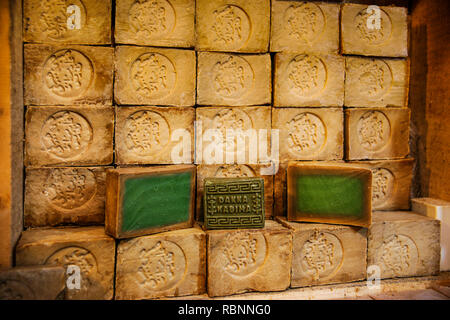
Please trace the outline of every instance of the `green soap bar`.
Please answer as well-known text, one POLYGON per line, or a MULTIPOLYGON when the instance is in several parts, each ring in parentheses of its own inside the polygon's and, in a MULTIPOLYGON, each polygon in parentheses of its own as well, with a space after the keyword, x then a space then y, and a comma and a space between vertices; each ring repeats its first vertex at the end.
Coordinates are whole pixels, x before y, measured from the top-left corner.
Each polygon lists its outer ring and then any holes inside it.
POLYGON ((206 178, 204 182, 204 221, 206 229, 225 229, 248 228, 263 228, 265 223, 264 202, 264 180, 261 178, 206 178))
POLYGON ((324 175, 306 175, 297 178, 297 210, 307 214, 318 216, 350 216, 361 217, 363 213, 363 184, 360 178, 346 176, 324 175))
POLYGON ((288 166, 287 174, 288 200, 288 221, 342 224, 368 227, 371 223, 372 173, 370 169, 359 167, 355 165, 341 163, 337 164, 318 163, 308 164, 296 162, 291 162, 288 166))
POLYGON ((124 184, 125 188, 123 198, 122 208, 123 212, 122 223, 122 231, 126 232, 155 227, 161 227, 184 222, 189 220, 189 214, 191 198, 191 186, 192 172, 185 172, 183 173, 169 174, 132 178, 127 179, 124 184))

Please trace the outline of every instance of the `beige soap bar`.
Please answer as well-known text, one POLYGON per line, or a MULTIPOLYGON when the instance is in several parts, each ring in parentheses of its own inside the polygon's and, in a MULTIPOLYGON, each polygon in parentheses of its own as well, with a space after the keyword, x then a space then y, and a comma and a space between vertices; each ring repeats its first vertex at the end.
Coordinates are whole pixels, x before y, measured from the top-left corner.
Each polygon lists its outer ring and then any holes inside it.
POLYGON ((363 228, 325 224, 288 222, 283 216, 276 219, 293 231, 293 241, 292 274, 291 287, 302 287, 307 286, 358 281, 366 279, 367 239, 367 229, 363 228))
POLYGON ((269 43, 270 23, 270 0, 254 0, 250 1, 246 0, 196 0, 196 49, 200 51, 252 52, 257 53, 267 52, 269 43))
POLYGON ((408 56, 408 39, 407 8, 402 7, 372 6, 353 4, 343 4, 341 11, 341 48, 343 54, 349 54, 371 56, 400 57, 404 57, 408 56))
POLYGON ((339 50, 339 14, 340 8, 339 4, 318 2, 272 1, 271 29, 270 52, 288 51, 295 52, 333 53, 337 54, 339 50))
POLYGON ((440 271, 450 271, 450 202, 442 200, 430 198, 417 198, 411 200, 412 208, 413 211, 418 213, 440 221, 441 223, 441 236, 440 240, 441 248, 440 271))
POLYGON ((66 292, 66 298, 72 300, 84 300, 111 299, 113 296, 113 290, 115 251, 115 243, 114 239, 106 235, 103 227, 70 227, 66 228, 40 229, 32 229, 23 232, 16 249, 16 262, 18 266, 41 265, 61 265, 67 268, 70 265, 76 265, 80 270, 80 289, 72 288, 68 288, 66 292))
POLYGON ((91 44, 111 44, 111 0, 44 0, 23 0, 23 42, 46 43, 91 44))
POLYGON ((371 169, 373 174, 372 177, 372 210, 408 210, 410 207, 409 200, 411 188, 414 159, 409 157, 408 159, 394 160, 362 161, 358 161, 350 162, 359 166, 371 169))
POLYGON ((84 225, 104 223, 105 201, 105 181, 106 177, 105 170, 108 167, 64 167, 60 168, 26 168, 25 192, 24 213, 24 225, 26 228, 31 227, 37 227, 54 226, 67 224, 84 225))
POLYGON ((113 162, 113 146, 114 112, 113 107, 103 106, 73 106, 67 107, 53 106, 51 107, 29 107, 26 112, 25 125, 25 166, 48 166, 55 165, 60 166, 83 165, 107 165, 113 162))
POLYGON ((269 54, 257 55, 243 55, 223 53, 198 52, 197 81, 197 104, 202 105, 214 105, 237 106, 267 104, 271 102, 271 59, 269 54))
POLYGON ((279 131, 279 155, 281 161, 296 160, 335 160, 343 158, 344 140, 344 121, 343 110, 340 108, 272 108, 272 128, 279 131))
POLYGON ((334 54, 322 55, 314 54, 282 52, 275 55, 274 88, 274 106, 307 107, 339 107, 343 106, 344 98, 344 91, 345 57, 334 54))
POLYGON ((206 107, 196 108, 196 130, 197 134, 196 141, 196 164, 223 164, 227 163, 254 164, 268 161, 266 157, 260 157, 262 149, 266 155, 270 155, 271 110, 270 106, 259 106, 255 107, 206 107))
POLYGON ((65 280, 65 269, 60 266, 33 266, 29 267, 19 267, 8 269, 4 269, 0 270, 0 300, 48 300, 63 299, 65 294, 65 289, 66 285, 65 280))
POLYGON ((346 57, 345 96, 344 105, 348 107, 406 107, 408 98, 409 74, 409 65, 406 59, 386 59, 374 58, 352 57, 346 57))
POLYGON ((116 163, 121 165, 126 164, 160 164, 185 163, 193 163, 194 151, 194 128, 195 112, 194 108, 176 107, 116 107, 116 114, 115 141, 116 159, 116 163))
POLYGON ((381 278, 390 278, 416 276, 433 275, 439 273, 440 243, 440 221, 411 212, 402 211, 388 212, 377 211, 373 213, 372 222, 368 235, 368 267, 374 265, 380 267, 380 274, 381 278))
POLYGON ((117 251, 116 274, 116 291, 115 298, 128 300, 133 299, 148 299, 203 294, 206 289, 206 234, 198 228, 190 228, 181 230, 167 232, 125 240, 119 243, 117 251))
POLYGON ((265 216, 268 220, 272 215, 272 210, 274 197, 273 196, 273 175, 269 174, 270 165, 254 164, 250 165, 242 164, 215 164, 211 165, 197 165, 197 208, 197 220, 203 221, 204 214, 203 207, 203 198, 204 178, 236 178, 259 177, 264 178, 264 194, 265 216))
POLYGON ((292 235, 291 231, 272 220, 267 220, 264 229, 230 230, 207 231, 207 250, 208 268, 207 288, 209 297, 222 296, 253 291, 282 291, 288 288, 290 284, 290 273, 292 258, 292 235))
POLYGON ((33 44, 24 44, 24 104, 29 105, 51 105, 112 104, 113 76, 113 49, 108 47, 100 47, 73 45, 57 45, 53 46, 33 44))
POLYGON ((195 19, 195 0, 116 0, 115 19, 115 42, 121 44, 133 44, 149 46, 176 47, 193 47, 195 43, 194 21, 195 19))
POLYGON ((347 141, 345 147, 346 160, 373 159, 397 159, 406 157, 409 153, 409 134, 410 112, 410 108, 356 108, 345 110, 345 118, 346 122, 345 126, 347 141))
POLYGON ((117 104, 140 105, 159 105, 182 106, 193 106, 195 102, 196 64, 195 52, 191 50, 169 49, 129 46, 120 46, 115 48, 115 78, 114 99, 117 104))

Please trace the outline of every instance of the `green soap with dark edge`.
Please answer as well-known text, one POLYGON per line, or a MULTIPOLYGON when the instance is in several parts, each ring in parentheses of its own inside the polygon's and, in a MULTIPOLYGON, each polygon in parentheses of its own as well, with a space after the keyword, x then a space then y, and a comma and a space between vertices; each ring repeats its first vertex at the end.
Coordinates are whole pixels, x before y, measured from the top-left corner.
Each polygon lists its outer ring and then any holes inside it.
POLYGON ((264 187, 264 182, 263 178, 206 178, 204 182, 204 225, 205 229, 228 229, 251 228, 263 228, 265 224, 264 187))
POLYGON ((360 218, 363 212, 363 184, 360 178, 355 177, 331 175, 305 175, 297 178, 297 210, 307 214, 318 216, 352 216, 360 218))
POLYGON ((372 199, 372 170, 351 164, 341 163, 332 164, 328 163, 315 163, 289 162, 287 170, 287 195, 288 205, 287 215, 288 221, 322 223, 349 225, 367 227, 371 225, 372 199))
POLYGON ((124 192, 122 206, 123 215, 121 228, 123 232, 134 231, 154 227, 162 227, 188 221, 191 199, 191 186, 192 172, 185 172, 183 173, 164 174, 133 178, 128 178, 124 184, 124 192))

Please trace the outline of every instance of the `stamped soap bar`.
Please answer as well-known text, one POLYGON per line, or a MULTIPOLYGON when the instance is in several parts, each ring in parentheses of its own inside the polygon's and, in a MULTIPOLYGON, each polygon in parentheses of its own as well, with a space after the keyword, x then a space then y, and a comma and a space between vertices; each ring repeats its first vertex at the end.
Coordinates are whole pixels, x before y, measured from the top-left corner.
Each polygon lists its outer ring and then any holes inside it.
POLYGON ((250 1, 246 0, 196 0, 196 49, 199 51, 213 51, 258 53, 267 51, 269 42, 270 24, 270 0, 254 0, 250 1))
POLYGON ((288 221, 299 221, 351 225, 367 227, 371 224, 372 171, 368 169, 348 164, 306 164, 290 162, 287 169, 288 201, 288 221))
POLYGON ((24 44, 24 104, 29 105, 77 105, 96 104, 111 105, 113 89, 113 48, 81 45, 70 45, 24 44))
POLYGON ((206 229, 224 229, 247 228, 263 228, 265 220, 264 207, 264 182, 263 178, 206 178, 204 185, 204 219, 205 223, 204 225, 206 229))
POLYGON ((100 45, 111 44, 111 22, 112 0, 36 0, 23 0, 23 37, 25 42, 40 43, 59 43, 100 45))
POLYGON ((346 3, 342 5, 341 14, 341 50, 343 54, 361 55, 370 56, 403 57, 408 56, 408 15, 407 8, 402 7, 386 6, 379 7, 375 5, 368 5, 346 3))
POLYGON ((317 285, 358 281, 365 279, 366 275, 367 245, 367 229, 358 227, 326 224, 287 222, 285 217, 277 217, 277 220, 284 226, 292 230, 293 234, 293 257, 291 273, 291 288, 317 285))
MULTIPOLYGON (((107 300, 113 298, 114 288, 114 266, 116 247, 114 239, 106 235, 103 226, 93 226, 89 227, 38 228, 23 231, 16 248, 15 257, 17 266, 63 266, 65 270, 65 281, 66 286, 65 299, 70 300, 107 300), (79 287, 76 282, 75 274, 79 274, 79 287), (67 286, 68 283, 75 284, 67 286)), ((43 285, 50 287, 51 283, 47 282, 43 285)))
POLYGON ((106 198, 105 229, 106 233, 116 238, 126 238, 191 227, 193 223, 193 216, 195 201, 195 187, 196 169, 194 165, 170 165, 144 168, 121 168, 107 170, 106 183, 107 187, 106 198))
POLYGON ((381 279, 403 277, 435 275, 439 273, 440 249, 440 221, 432 218, 408 211, 393 211, 389 212, 378 211, 373 213, 373 223, 368 232, 368 257, 367 262, 368 266, 374 265, 379 267, 379 276, 381 279))

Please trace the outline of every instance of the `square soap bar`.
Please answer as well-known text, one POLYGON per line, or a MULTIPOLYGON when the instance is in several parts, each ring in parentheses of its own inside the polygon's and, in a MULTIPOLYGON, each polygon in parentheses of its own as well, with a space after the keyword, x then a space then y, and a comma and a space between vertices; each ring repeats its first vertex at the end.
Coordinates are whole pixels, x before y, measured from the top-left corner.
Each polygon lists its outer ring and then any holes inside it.
MULTIPOLYGON (((99 300, 112 299, 114 288, 115 243, 114 239, 106 235, 103 227, 68 227, 64 228, 32 229, 23 232, 16 249, 16 266, 49 265, 63 266, 66 268, 70 265, 76 265, 80 270, 80 289, 75 288, 67 288, 66 293, 66 299, 73 300, 99 300)), ((69 270, 66 273, 67 279, 74 272, 69 270)))
POLYGON ((440 221, 413 212, 401 211, 388 212, 386 211, 378 211, 373 213, 373 223, 369 229, 368 238, 368 267, 374 265, 380 267, 380 278, 387 278, 436 275, 439 271, 440 251, 440 221))
POLYGON ((110 165, 113 161, 114 110, 112 106, 86 105, 84 106, 60 106, 28 107, 25 118, 25 166, 33 166, 37 167, 46 166, 85 166, 110 165))
POLYGON ((207 229, 224 229, 247 228, 263 228, 265 219, 264 192, 264 178, 205 178, 204 183, 204 199, 203 203, 204 211, 204 227, 207 229))
POLYGON ((24 105, 65 105, 98 104, 111 105, 113 90, 113 48, 75 45, 64 45, 24 44, 24 105))
POLYGON ((170 231, 148 236, 144 236, 120 241, 117 251, 116 274, 116 299, 146 299, 203 294, 206 290, 206 235, 200 228, 189 228, 181 230, 170 231))
POLYGON ((363 228, 347 226, 324 224, 289 222, 283 217, 277 217, 278 221, 293 231, 293 254, 291 287, 298 287, 358 281, 366 279, 367 239, 367 229, 363 228))
POLYGON ((35 227, 55 226, 67 224, 84 225, 105 223, 104 222, 106 183, 106 174, 105 170, 109 167, 63 167, 59 168, 26 168, 25 192, 24 213, 24 228, 35 227))
POLYGON ((287 51, 296 52, 333 53, 337 54, 339 50, 339 14, 340 8, 339 4, 319 2, 272 1, 271 31, 270 48, 271 52, 287 51))
POLYGON ((287 169, 287 186, 288 208, 287 213, 288 221, 311 222, 339 224, 368 227, 371 223, 372 174, 371 170, 348 164, 306 163, 290 162, 287 169))
POLYGON ((249 52, 252 53, 258 53, 267 52, 269 43, 270 23, 270 0, 254 0, 250 1, 246 0, 196 0, 196 50, 201 51, 249 52))
POLYGON ((419 214, 427 216, 431 218, 439 220, 441 223, 441 235, 440 242, 441 248, 440 271, 450 271, 450 202, 438 199, 428 198, 417 198, 411 200, 412 207, 412 211, 419 213, 419 214))
POLYGON ((159 0, 155 1, 141 0, 116 0, 115 16, 115 42, 121 44, 132 44, 148 46, 177 47, 193 47, 195 43, 195 33, 194 29, 195 11, 195 0, 159 0))
POLYGON ((126 238, 191 227, 194 219, 196 169, 195 165, 171 165, 140 168, 135 167, 111 169, 107 170, 106 185, 107 185, 106 198, 105 231, 117 239, 126 238))
POLYGON ((192 163, 194 156, 194 128, 195 112, 194 108, 188 107, 116 107, 115 142, 116 164, 161 164, 192 163), (182 132, 178 136, 177 132, 182 132))
POLYGON ((352 108, 345 110, 345 136, 347 137, 345 147, 346 160, 383 159, 394 159, 405 158, 409 153, 410 108, 352 108))
POLYGON ((298 160, 336 160, 343 159, 344 153, 344 116, 342 108, 272 108, 272 129, 279 129, 279 153, 281 161, 298 160))
POLYGON ((408 56, 408 42, 407 8, 401 7, 375 6, 371 6, 355 4, 343 4, 341 11, 341 48, 343 54, 347 54, 371 56, 398 57, 404 57, 408 56))
POLYGON ((111 0, 76 0, 72 1, 60 0, 24 0, 23 5, 23 38, 24 42, 42 43, 56 43, 102 45, 111 43, 111 0))
POLYGON ((209 297, 222 296, 253 291, 284 291, 290 286, 290 273, 292 258, 292 235, 291 231, 272 220, 267 220, 264 229, 217 230, 207 231, 207 289, 209 297))
POLYGON ((197 56, 198 57, 197 78, 197 105, 233 106, 257 105, 268 104, 271 102, 271 91, 272 85, 271 72, 271 58, 269 54, 253 55, 234 54, 214 52, 199 52, 197 56))
POLYGON ((196 53, 192 50, 130 46, 119 46, 115 48, 115 72, 114 99, 117 104, 122 105, 151 105, 174 106, 191 106, 195 105, 196 76, 196 53))
POLYGON ((0 270, 0 300, 57 300, 64 298, 66 285, 65 276, 65 269, 61 266, 31 266, 27 267, 17 267, 10 269, 4 269, 0 270))
POLYGON ((247 107, 200 107, 196 108, 196 156, 195 163, 199 164, 250 163, 254 164, 259 163, 267 163, 269 159, 265 159, 260 155, 266 150, 266 155, 270 153, 271 148, 270 144, 271 136, 271 106, 249 106, 247 107))
POLYGON ((196 217, 197 221, 204 221, 204 210, 203 206, 204 196, 204 182, 205 178, 248 178, 259 177, 264 179, 264 205, 265 217, 266 219, 271 217, 274 197, 273 194, 273 175, 268 172, 272 165, 262 164, 213 164, 209 165, 197 165, 197 196, 196 217))
POLYGON ((388 59, 361 57, 348 57, 346 59, 345 84, 345 94, 344 105, 348 107, 406 107, 408 98, 409 76, 409 64, 407 60, 403 59, 388 59))
POLYGON ((413 171, 414 159, 410 158, 409 159, 391 160, 359 161, 350 162, 352 164, 372 170, 372 210, 407 210, 411 207, 409 202, 413 171))
POLYGON ((275 55, 274 85, 273 106, 278 107, 342 107, 344 103, 344 89, 345 57, 335 54, 328 54, 300 53, 282 52, 275 55))

